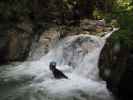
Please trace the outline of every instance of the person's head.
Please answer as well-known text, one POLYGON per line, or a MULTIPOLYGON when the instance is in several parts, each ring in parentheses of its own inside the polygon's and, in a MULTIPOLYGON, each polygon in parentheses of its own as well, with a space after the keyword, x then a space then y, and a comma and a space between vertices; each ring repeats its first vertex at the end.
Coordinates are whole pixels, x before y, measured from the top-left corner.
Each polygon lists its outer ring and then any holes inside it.
POLYGON ((50 70, 54 70, 56 67, 56 63, 57 62, 53 61, 49 63, 51 64, 49 66, 50 70))

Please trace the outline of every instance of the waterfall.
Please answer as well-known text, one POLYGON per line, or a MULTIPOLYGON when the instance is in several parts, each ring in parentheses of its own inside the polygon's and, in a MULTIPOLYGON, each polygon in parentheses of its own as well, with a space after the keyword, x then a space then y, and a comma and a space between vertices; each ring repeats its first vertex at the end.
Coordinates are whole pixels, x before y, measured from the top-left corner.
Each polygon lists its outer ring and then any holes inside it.
MULTIPOLYGON (((13 84, 11 89, 6 91, 0 93, 1 100, 114 100, 112 94, 108 91, 106 87, 106 83, 99 78, 98 73, 98 68, 97 66, 100 52, 106 41, 107 36, 108 34, 102 38, 100 37, 88 35, 79 35, 71 36, 67 37, 62 40, 61 40, 45 55, 36 61, 26 61, 23 63, 19 65, 11 67, 7 66, 4 71, 3 70, 0 74, 0 81, 2 81, 4 85, 5 84, 11 83, 13 84), (57 63, 57 68, 61 70, 70 78, 68 79, 55 79, 49 69, 49 62, 51 62, 52 61, 56 61, 57 63)), ((113 31, 109 33, 109 34, 115 31, 113 29, 113 31)))

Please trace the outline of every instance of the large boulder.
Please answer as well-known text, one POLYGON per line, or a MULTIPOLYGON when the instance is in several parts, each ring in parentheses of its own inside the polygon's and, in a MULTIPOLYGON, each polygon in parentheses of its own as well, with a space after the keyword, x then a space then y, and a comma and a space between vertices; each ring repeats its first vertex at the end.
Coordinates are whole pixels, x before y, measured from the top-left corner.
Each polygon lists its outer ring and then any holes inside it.
MULTIPOLYGON (((130 42, 128 42, 128 40, 120 38, 114 39, 117 37, 118 37, 117 31, 116 33, 112 33, 114 34, 109 38, 108 38, 106 43, 101 53, 99 61, 99 73, 102 79, 106 81, 107 83, 107 88, 111 91, 118 97, 123 100, 133 99, 133 66, 132 68, 133 62, 133 49, 131 45, 128 45, 132 43, 130 42)), ((124 36, 124 37, 128 38, 125 36, 124 36)))
POLYGON ((49 28, 49 29, 44 31, 41 33, 40 34, 37 40, 38 41, 33 42, 32 45, 31 50, 29 54, 29 56, 27 60, 37 60, 41 58, 43 56, 48 53, 51 48, 54 47, 54 46, 58 41, 60 38, 60 33, 58 32, 56 27, 52 27, 54 28, 49 28))
POLYGON ((32 41, 33 36, 32 33, 33 33, 32 29, 32 25, 27 23, 23 24, 25 23, 13 24, 11 25, 9 22, 8 24, 4 24, 0 25, 0 64, 9 63, 7 62, 16 61, 21 61, 25 60, 28 55, 32 41))

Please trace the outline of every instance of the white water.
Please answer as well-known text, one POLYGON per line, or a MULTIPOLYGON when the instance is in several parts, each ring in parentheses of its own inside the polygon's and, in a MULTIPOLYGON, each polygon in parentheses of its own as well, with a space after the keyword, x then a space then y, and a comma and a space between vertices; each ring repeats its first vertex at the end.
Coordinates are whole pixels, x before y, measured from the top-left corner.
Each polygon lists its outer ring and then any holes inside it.
POLYGON ((80 35, 76 36, 68 37, 63 40, 59 41, 55 47, 51 49, 51 51, 46 55, 42 57, 36 61, 26 62, 18 66, 12 67, 7 68, 2 74, 1 72, 1 78, 3 78, 5 82, 14 81, 19 81, 27 79, 33 79, 29 83, 25 85, 20 87, 13 91, 8 93, 7 96, 3 97, 4 99, 2 100, 114 100, 113 97, 109 91, 107 90, 105 82, 104 82, 99 78, 97 65, 99 57, 100 52, 106 40, 103 36, 103 38, 87 35, 80 35), (60 80, 55 79, 49 69, 49 62, 52 61, 56 61, 57 63, 57 68, 63 71, 69 78, 68 80, 64 79, 60 79, 60 80))

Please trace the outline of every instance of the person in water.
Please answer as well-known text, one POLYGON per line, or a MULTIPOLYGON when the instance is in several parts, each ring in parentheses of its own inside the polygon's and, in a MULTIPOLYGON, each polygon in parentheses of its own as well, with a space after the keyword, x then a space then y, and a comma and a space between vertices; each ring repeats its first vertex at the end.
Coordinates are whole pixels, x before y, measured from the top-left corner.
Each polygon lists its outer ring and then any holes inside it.
POLYGON ((52 61, 52 63, 51 61, 49 67, 53 74, 56 79, 60 79, 63 78, 68 79, 68 77, 62 72, 56 68, 56 62, 52 61))

